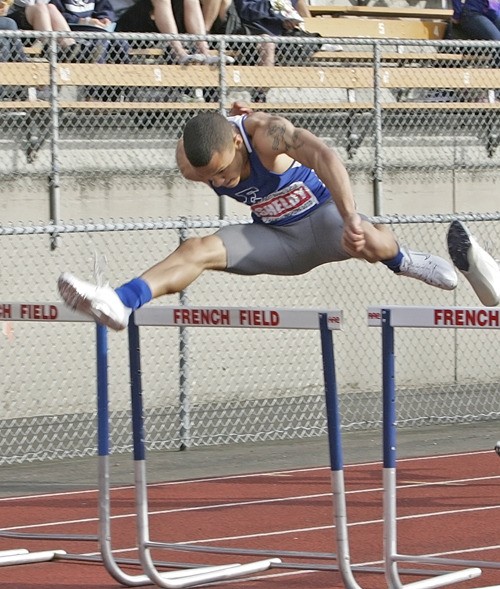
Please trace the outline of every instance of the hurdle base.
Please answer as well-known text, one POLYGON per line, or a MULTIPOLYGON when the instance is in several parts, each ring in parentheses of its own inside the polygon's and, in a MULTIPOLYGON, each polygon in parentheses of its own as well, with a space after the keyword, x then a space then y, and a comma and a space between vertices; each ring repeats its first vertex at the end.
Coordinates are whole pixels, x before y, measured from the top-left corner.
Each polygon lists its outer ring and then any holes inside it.
POLYGON ((478 568, 470 568, 450 573, 437 577, 403 585, 404 589, 433 589, 459 582, 467 581, 482 575, 482 570, 478 568))
POLYGON ((243 564, 235 563, 224 565, 218 565, 205 567, 201 569, 196 569, 163 573, 154 572, 145 567, 145 571, 149 575, 151 580, 161 586, 170 589, 183 589, 212 582, 229 580, 264 571, 270 569, 272 565, 281 562, 281 559, 274 558, 243 564))
POLYGON ((56 555, 63 555, 67 553, 63 550, 57 550, 34 552, 30 552, 25 549, 14 549, 0 552, 0 566, 8 566, 44 562, 50 561, 54 559, 56 555))

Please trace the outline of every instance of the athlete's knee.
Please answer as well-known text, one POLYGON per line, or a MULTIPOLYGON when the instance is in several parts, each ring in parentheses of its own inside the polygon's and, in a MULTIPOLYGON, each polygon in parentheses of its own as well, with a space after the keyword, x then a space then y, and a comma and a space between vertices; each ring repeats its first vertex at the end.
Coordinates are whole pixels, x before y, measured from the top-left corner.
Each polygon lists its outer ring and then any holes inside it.
POLYGON ((193 263, 201 266, 207 268, 223 269, 226 265, 226 251, 223 243, 221 239, 214 235, 203 237, 196 237, 190 238, 183 242, 179 247, 179 252, 185 258, 186 262, 193 263))

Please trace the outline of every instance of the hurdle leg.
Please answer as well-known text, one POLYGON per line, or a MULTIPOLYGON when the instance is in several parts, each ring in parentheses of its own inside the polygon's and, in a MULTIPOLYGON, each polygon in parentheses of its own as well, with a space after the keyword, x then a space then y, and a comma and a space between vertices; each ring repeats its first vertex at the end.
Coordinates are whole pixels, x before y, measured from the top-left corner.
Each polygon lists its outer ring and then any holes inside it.
MULTIPOLYGON (((383 477, 384 488, 383 497, 384 521, 384 557, 386 572, 386 576, 390 589, 431 589, 475 578, 481 575, 481 569, 476 567, 442 575, 413 583, 403 585, 399 577, 398 562, 404 559, 408 561, 430 563, 430 559, 425 557, 411 556, 404 558, 397 553, 396 496, 396 404, 394 337, 394 329, 390 321, 391 314, 390 310, 382 309, 382 348, 383 364, 382 368, 383 382, 383 460, 384 464, 383 477)), ((463 561, 458 562, 463 565, 463 561)))
POLYGON ((348 532, 344 474, 343 467, 343 453, 341 433, 341 423, 338 405, 338 396, 334 355, 333 335, 327 324, 327 315, 323 313, 320 316, 320 329, 325 390, 325 396, 332 487, 337 548, 337 561, 343 581, 347 589, 361 589, 355 579, 351 568, 348 532))
POLYGON ((112 552, 111 539, 110 481, 109 454, 109 408, 108 385, 108 349, 107 328, 96 324, 97 380, 97 407, 98 419, 97 430, 99 462, 98 466, 99 496, 99 543, 104 566, 108 572, 117 582, 129 587, 153 584, 147 575, 131 575, 123 571, 117 564, 112 552))

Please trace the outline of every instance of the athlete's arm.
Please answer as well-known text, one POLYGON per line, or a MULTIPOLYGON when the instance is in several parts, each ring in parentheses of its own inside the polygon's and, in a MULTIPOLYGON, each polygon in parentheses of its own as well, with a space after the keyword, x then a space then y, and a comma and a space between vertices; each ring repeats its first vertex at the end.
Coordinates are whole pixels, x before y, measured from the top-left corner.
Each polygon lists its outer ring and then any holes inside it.
POLYGON ((279 163, 279 155, 284 154, 308 167, 313 169, 329 190, 345 223, 344 234, 345 244, 349 251, 354 254, 362 249, 365 243, 361 220, 356 211, 355 202, 349 177, 346 168, 337 154, 326 145, 323 141, 307 130, 296 127, 288 120, 278 116, 258 114, 248 116, 248 127, 252 137, 252 142, 263 164, 271 170, 279 172, 283 171, 275 168, 279 163))

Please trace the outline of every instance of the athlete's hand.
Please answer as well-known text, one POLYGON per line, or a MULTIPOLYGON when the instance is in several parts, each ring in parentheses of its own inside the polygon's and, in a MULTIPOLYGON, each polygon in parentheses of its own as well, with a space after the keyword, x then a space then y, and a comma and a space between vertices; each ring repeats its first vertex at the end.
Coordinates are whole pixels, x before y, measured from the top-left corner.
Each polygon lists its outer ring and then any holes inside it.
POLYGON ((342 239, 342 244, 345 250, 351 255, 358 258, 365 246, 365 237, 360 216, 356 212, 344 219, 344 227, 342 239))
POLYGON ((250 106, 249 106, 245 103, 241 101, 235 101, 232 105, 230 110, 228 114, 230 115, 228 116, 234 116, 246 114, 251 114, 253 111, 250 106))

